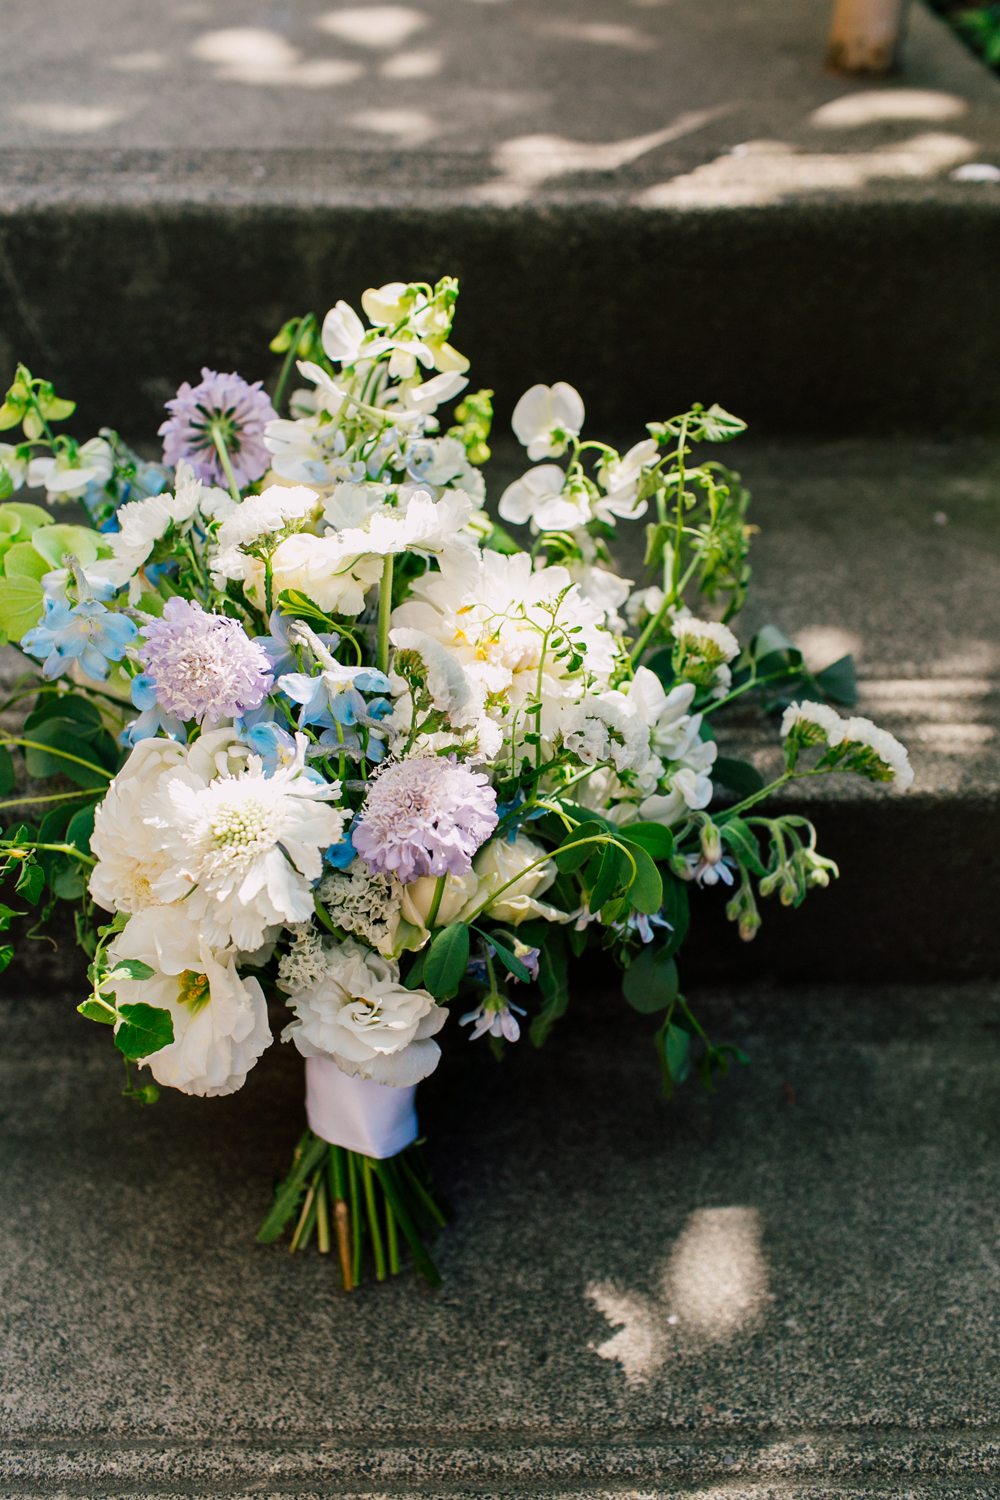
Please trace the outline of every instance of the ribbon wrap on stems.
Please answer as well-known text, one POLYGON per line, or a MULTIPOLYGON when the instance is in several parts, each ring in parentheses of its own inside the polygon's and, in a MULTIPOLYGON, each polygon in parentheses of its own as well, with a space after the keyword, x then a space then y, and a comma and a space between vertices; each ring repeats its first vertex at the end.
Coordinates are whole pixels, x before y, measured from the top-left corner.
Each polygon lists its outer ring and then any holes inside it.
POLYGON ((306 1106, 310 1130, 326 1141, 362 1155, 379 1160, 396 1155, 417 1138, 418 1129, 415 1105, 416 1085, 400 1088, 391 1087, 360 1076, 345 1074, 331 1058, 309 1057, 306 1061, 306 1106))

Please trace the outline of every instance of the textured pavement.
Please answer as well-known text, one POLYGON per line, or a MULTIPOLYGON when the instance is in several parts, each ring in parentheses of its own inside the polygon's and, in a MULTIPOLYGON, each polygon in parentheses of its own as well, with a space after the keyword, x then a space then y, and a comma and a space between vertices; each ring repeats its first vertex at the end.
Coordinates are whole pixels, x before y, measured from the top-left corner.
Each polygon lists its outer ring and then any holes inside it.
POLYGON ((433 1295, 411 1273, 345 1297, 328 1258, 255 1245, 252 1235, 302 1122, 300 1059, 275 1044, 236 1097, 207 1103, 170 1094, 144 1112, 118 1097, 120 1073, 104 1033, 74 1015, 70 995, 6 1001, 2 1022, 3 1496, 535 1494, 695 1495, 995 1495, 1000 1484, 1000 1259, 999 992, 992 986, 698 990, 690 993, 714 1035, 736 1041, 753 1060, 711 1097, 689 1085, 672 1105, 659 1100, 649 1024, 609 991, 578 1000, 542 1054, 518 1045, 502 1066, 448 1027, 444 1062, 421 1095, 432 1160, 458 1215, 436 1247, 445 1285, 433 1295))

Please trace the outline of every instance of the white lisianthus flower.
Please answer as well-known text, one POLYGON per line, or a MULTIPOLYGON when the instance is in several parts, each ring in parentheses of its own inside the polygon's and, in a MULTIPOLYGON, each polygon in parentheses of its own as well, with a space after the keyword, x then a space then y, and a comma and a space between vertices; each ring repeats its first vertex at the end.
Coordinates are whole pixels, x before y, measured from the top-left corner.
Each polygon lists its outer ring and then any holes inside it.
POLYGON ((266 777, 260 757, 250 755, 245 772, 216 774, 211 780, 196 775, 191 767, 164 778, 145 818, 155 846, 166 856, 167 868, 152 884, 156 895, 165 903, 183 899, 192 919, 201 922, 206 939, 214 948, 232 944, 249 953, 262 945, 268 927, 308 921, 314 910, 312 885, 322 873, 324 851, 342 838, 344 812, 327 804, 340 795, 340 782, 327 783, 305 771, 306 737, 298 735, 295 759, 266 777))
POLYGON ((399 982, 397 965, 350 939, 325 953, 325 976, 310 987, 290 995, 288 1002, 297 1017, 283 1032, 282 1040, 292 1039, 302 1056, 331 1058, 345 1074, 365 1077, 392 1087, 410 1087, 435 1070, 441 1050, 431 1039, 446 1021, 447 1011, 437 1005, 430 994, 422 989, 408 990, 399 982))
POLYGON ((527 448, 529 458, 533 461, 558 456, 566 450, 571 438, 578 436, 585 419, 584 404, 577 391, 566 382, 559 382, 550 388, 540 383, 532 387, 518 400, 512 419, 512 427, 520 443, 527 448))
POLYGON ((31 459, 28 467, 27 482, 30 487, 45 487, 48 497, 58 500, 78 499, 92 482, 103 484, 110 480, 113 470, 113 450, 105 438, 95 437, 80 445, 74 461, 61 454, 57 457, 44 456, 31 459))
POLYGON ((321 339, 325 353, 332 362, 351 363, 357 359, 366 331, 359 317, 347 303, 341 300, 326 315, 322 328, 321 339))
MULTIPOLYGON (((615 516, 630 519, 639 519, 647 511, 647 500, 638 500, 638 491, 643 468, 655 460, 658 452, 658 443, 650 438, 635 444, 622 458, 606 459, 597 472, 597 481, 607 492, 607 500, 597 507, 599 513, 606 510, 615 516)), ((601 519, 609 519, 606 515, 601 515, 601 519)))
POLYGON ((213 951, 200 932, 200 925, 184 905, 152 905, 133 917, 107 950, 110 962, 136 958, 154 970, 152 977, 138 981, 116 978, 113 982, 118 1005, 142 1003, 169 1011, 173 1024, 174 1040, 142 1060, 158 1083, 199 1097, 227 1096, 242 1087, 248 1073, 271 1041, 265 996, 256 978, 240 979, 236 967, 237 951, 233 948, 213 951))
MULTIPOLYGON (((325 612, 353 616, 363 611, 366 591, 381 578, 382 560, 376 555, 345 557, 335 536, 319 537, 307 531, 290 536, 281 542, 271 557, 273 595, 275 599, 286 589, 298 590, 304 593, 325 612)), ((265 562, 248 556, 245 560, 244 593, 262 610, 266 608, 265 562)))
POLYGON ((485 915, 516 926, 529 917, 542 917, 550 921, 565 923, 571 919, 570 915, 538 899, 555 881, 557 874, 556 866, 550 861, 528 869, 537 860, 543 859, 547 852, 544 848, 520 832, 512 845, 503 837, 493 839, 480 849, 473 861, 473 869, 479 881, 478 889, 456 920, 468 920, 478 909, 489 892, 496 891, 508 881, 515 881, 485 908, 485 915))

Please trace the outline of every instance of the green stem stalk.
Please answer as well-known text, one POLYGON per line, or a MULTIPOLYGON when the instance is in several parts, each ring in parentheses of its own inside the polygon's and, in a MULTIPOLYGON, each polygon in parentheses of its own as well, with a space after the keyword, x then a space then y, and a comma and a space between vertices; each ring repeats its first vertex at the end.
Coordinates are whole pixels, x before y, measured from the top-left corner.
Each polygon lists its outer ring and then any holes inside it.
POLYGON ((241 504, 241 497, 232 466, 227 446, 219 425, 213 421, 210 429, 220 460, 228 481, 231 496, 236 504, 241 504))
POLYGON ((392 592, 394 559, 391 553, 385 556, 379 596, 378 621, 377 669, 385 674, 388 669, 390 620, 392 604, 392 592))
POLYGON ((426 923, 428 930, 433 930, 440 908, 447 880, 447 874, 443 874, 437 878, 434 894, 426 923))

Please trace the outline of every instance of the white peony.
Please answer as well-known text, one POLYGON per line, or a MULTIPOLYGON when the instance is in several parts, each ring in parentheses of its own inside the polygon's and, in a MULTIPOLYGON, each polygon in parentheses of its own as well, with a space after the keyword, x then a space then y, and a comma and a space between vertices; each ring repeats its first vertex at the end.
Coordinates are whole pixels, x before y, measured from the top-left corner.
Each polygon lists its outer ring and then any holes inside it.
MULTIPOLYGON (((340 794, 340 783, 325 783, 304 770, 306 738, 299 735, 295 760, 266 776, 260 758, 250 755, 247 769, 234 776, 228 771, 210 778, 196 774, 191 763, 163 779, 145 817, 154 847, 166 858, 167 868, 152 884, 156 896, 165 903, 184 898, 192 919, 201 923, 207 941, 215 948, 233 944, 249 953, 263 944, 268 927, 307 921, 315 910, 312 886, 322 872, 323 852, 343 835, 344 813, 327 802, 340 794)), ((234 730, 218 732, 233 737, 234 730)))
POLYGON ((430 994, 422 989, 408 990, 399 982, 398 966, 350 939, 325 953, 324 976, 309 987, 292 994, 288 1001, 297 1018, 283 1032, 283 1040, 292 1039, 303 1056, 331 1058, 347 1075, 359 1075, 393 1087, 409 1087, 432 1072, 440 1059, 440 1048, 431 1039, 444 1024, 448 1011, 437 1005, 430 994))
POLYGON ((578 436, 585 418, 584 404, 577 391, 565 382, 559 382, 550 388, 540 383, 532 387, 518 400, 512 418, 512 427, 518 439, 527 449, 531 461, 557 456, 564 452, 571 438, 578 436))
POLYGON ((152 977, 142 980, 114 979, 114 990, 119 1006, 140 1003, 170 1011, 175 1039, 143 1060, 159 1084, 193 1095, 214 1097, 231 1094, 243 1086, 247 1074, 271 1041, 265 997, 256 978, 241 980, 236 970, 236 949, 213 951, 184 905, 151 906, 132 918, 108 949, 109 960, 138 959, 154 970, 152 977))
POLYGON ((168 776, 183 772, 209 779, 220 772, 214 755, 221 752, 224 768, 232 774, 245 764, 245 747, 233 744, 232 731, 224 730, 204 735, 190 748, 169 739, 153 737, 139 741, 96 810, 91 849, 99 861, 90 875, 89 890, 97 904, 105 910, 135 913, 160 901, 151 886, 169 868, 169 859, 159 846, 155 834, 145 820, 153 810, 155 796, 168 776))

